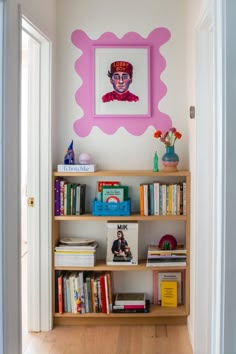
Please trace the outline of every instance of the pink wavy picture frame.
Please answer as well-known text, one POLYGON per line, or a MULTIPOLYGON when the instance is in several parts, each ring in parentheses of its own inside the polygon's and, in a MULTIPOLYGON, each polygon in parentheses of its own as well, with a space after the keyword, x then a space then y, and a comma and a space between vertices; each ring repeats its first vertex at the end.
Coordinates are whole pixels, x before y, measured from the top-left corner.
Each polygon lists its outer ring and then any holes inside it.
POLYGON ((141 37, 137 32, 130 32, 119 38, 114 34, 110 32, 105 33, 95 40, 90 39, 84 31, 80 30, 73 31, 71 37, 72 43, 83 52, 75 62, 75 71, 80 76, 82 83, 75 93, 75 99, 77 103, 83 110, 83 116, 75 121, 73 127, 76 134, 81 137, 88 136, 94 126, 98 127, 106 134, 111 135, 115 133, 120 127, 124 127, 130 134, 137 136, 142 135, 150 125, 162 131, 167 131, 172 125, 171 118, 166 114, 160 111, 158 106, 160 101, 166 94, 167 90, 166 86, 161 79, 161 73, 165 70, 166 62, 160 51, 161 46, 169 40, 171 35, 169 30, 163 27, 154 29, 146 38, 141 37), (113 47, 118 46, 150 46, 150 111, 151 113, 149 117, 141 117, 137 116, 127 117, 123 115, 114 117, 94 117, 93 112, 93 91, 94 80, 92 67, 93 63, 93 50, 94 46, 109 46, 113 47))

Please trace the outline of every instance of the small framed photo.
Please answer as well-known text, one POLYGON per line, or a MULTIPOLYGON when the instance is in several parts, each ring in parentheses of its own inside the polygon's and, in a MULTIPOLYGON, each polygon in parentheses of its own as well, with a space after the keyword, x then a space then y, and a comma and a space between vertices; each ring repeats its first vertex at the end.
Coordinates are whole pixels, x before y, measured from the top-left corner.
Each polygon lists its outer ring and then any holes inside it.
POLYGON ((94 117, 151 117, 150 86, 150 46, 93 46, 92 77, 93 83, 93 113, 94 117))

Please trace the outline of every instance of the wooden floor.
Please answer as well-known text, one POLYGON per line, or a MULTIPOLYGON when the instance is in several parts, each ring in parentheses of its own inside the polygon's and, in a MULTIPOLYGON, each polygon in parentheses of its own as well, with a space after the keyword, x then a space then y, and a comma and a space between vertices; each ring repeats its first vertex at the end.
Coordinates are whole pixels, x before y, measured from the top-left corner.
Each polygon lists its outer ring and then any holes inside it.
MULTIPOLYGON (((27 280, 26 276, 23 276, 23 293, 22 312, 23 316, 22 329, 22 353, 25 354, 192 354, 187 328, 185 325, 165 326, 159 325, 114 326, 82 326, 74 327, 70 326, 62 327, 57 327, 48 332, 32 333, 27 332, 27 314, 26 310, 27 298, 26 294, 27 280)), ((22 264, 22 269, 26 275, 27 259, 25 255, 22 264)))
POLYGON ((45 332, 30 334, 28 340, 28 344, 23 353, 26 354, 112 354, 192 354, 191 346, 189 340, 186 326, 138 326, 113 326, 67 327, 58 327, 49 332, 45 332))

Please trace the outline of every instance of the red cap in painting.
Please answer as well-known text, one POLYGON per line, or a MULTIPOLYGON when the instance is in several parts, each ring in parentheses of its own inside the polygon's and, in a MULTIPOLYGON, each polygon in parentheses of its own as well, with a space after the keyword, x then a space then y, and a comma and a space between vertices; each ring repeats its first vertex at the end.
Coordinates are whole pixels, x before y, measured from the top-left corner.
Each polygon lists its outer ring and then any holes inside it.
POLYGON ((124 72, 128 73, 132 78, 133 69, 133 65, 128 62, 124 61, 116 61, 111 64, 111 69, 110 71, 112 76, 114 72, 124 72))

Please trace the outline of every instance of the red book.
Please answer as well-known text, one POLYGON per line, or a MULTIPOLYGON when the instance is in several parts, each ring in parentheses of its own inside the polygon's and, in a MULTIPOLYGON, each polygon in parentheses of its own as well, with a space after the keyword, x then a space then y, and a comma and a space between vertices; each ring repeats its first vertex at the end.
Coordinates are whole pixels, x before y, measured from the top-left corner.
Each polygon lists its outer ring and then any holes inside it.
POLYGON ((63 278, 61 273, 60 276, 58 278, 58 305, 59 313, 62 314, 63 312, 63 278))
POLYGON ((102 307, 102 311, 103 313, 107 313, 107 309, 106 296, 105 279, 105 275, 103 273, 100 277, 101 294, 102 307))

